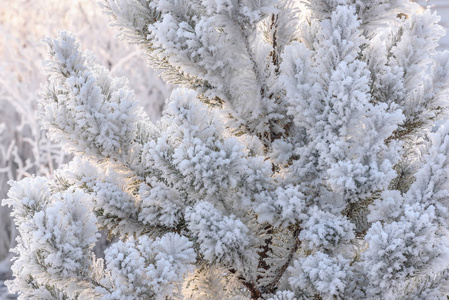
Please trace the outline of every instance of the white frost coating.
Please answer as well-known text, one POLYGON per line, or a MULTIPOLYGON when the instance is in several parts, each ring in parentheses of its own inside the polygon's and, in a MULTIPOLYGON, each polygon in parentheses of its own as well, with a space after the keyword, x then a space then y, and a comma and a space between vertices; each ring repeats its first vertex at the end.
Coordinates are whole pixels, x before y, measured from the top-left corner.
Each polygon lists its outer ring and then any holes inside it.
MULTIPOLYGON (((404 119, 398 107, 389 106, 384 103, 372 104, 369 88, 370 72, 365 62, 356 58, 359 50, 364 41, 359 22, 354 15, 353 6, 339 5, 332 13, 329 20, 324 20, 315 41, 317 49, 315 54, 303 44, 297 43, 286 48, 283 62, 281 66, 286 73, 280 78, 284 83, 289 101, 288 113, 294 116, 295 124, 306 129, 308 137, 313 139, 309 144, 298 149, 295 153, 300 156, 304 153, 313 157, 315 166, 302 170, 304 167, 298 164, 301 171, 292 174, 306 172, 310 174, 314 169, 322 175, 312 175, 326 178, 333 190, 344 195, 348 199, 362 195, 369 196, 369 190, 384 189, 396 175, 392 167, 398 159, 394 143, 390 149, 383 143, 404 119)), ((312 176, 305 174, 309 181, 312 176)), ((315 178, 319 184, 321 179, 315 178)))
POLYGON ((289 283, 295 288, 303 289, 311 293, 319 293, 326 296, 326 299, 332 299, 335 297, 341 297, 352 276, 349 266, 349 261, 338 256, 336 257, 331 257, 326 254, 321 252, 318 252, 307 257, 300 258, 294 262, 293 266, 288 269, 291 273, 289 280, 289 283))
POLYGON ((160 181, 148 179, 147 182, 151 187, 150 189, 147 184, 141 184, 139 191, 141 200, 142 201, 141 210, 139 214, 139 220, 146 224, 155 225, 161 225, 171 227, 176 226, 179 222, 184 208, 183 197, 176 189, 168 187, 167 185, 160 181))
POLYGON ((50 274, 59 275, 65 278, 72 278, 77 276, 90 262, 88 258, 90 249, 95 243, 97 239, 96 219, 90 211, 88 202, 81 199, 86 198, 85 194, 81 192, 77 192, 72 194, 63 195, 63 201, 57 202, 46 209, 35 214, 32 221, 36 227, 33 233, 33 242, 31 249, 37 251, 45 249, 48 245, 54 248, 47 255, 45 250, 40 254, 44 258, 43 262, 47 267, 50 274))
MULTIPOLYGON (((74 1, 38 0, 26 3, 26 10, 23 2, 12 0, 0 1, 0 7, 2 23, 0 27, 0 124, 0 143, 0 199, 5 199, 9 188, 7 180, 18 180, 30 176, 49 176, 70 157, 59 145, 48 138, 35 114, 37 103, 41 98, 41 85, 48 77, 42 71, 42 59, 48 56, 48 47, 40 41, 47 35, 56 33, 63 28, 76 34, 79 41, 97 55, 99 64, 106 66, 116 76, 126 76, 138 99, 153 119, 160 118, 163 104, 169 93, 169 88, 157 77, 156 72, 148 69, 137 49, 124 44, 118 40, 112 28, 108 28, 106 17, 101 15, 101 10, 95 1, 85 0, 74 1)), ((9 277, 10 271, 7 266, 13 253, 8 252, 15 244, 16 233, 15 226, 9 215, 12 210, 0 206, 0 262, 3 266, 0 277, 9 277)))
POLYGON ((259 222, 269 222, 276 226, 286 226, 294 224, 299 220, 303 219, 306 206, 304 199, 304 195, 295 187, 290 185, 286 187, 279 187, 272 193, 262 193, 255 195, 256 202, 260 204, 254 209, 259 215, 259 222))
POLYGON ((213 207, 213 205, 207 202, 198 202, 195 206, 187 209, 186 214, 186 218, 188 223, 188 227, 195 235, 198 239, 201 245, 200 251, 204 254, 204 258, 212 262, 217 261, 222 262, 226 265, 239 268, 245 263, 244 258, 249 259, 254 253, 248 249, 251 242, 251 238, 248 234, 249 229, 241 221, 237 219, 233 215, 229 216, 223 216, 220 211, 213 207))
MULTIPOLYGON (((77 149, 78 157, 56 174, 45 194, 59 202, 59 195, 84 193, 93 199, 89 209, 97 216, 98 226, 120 239, 108 251, 105 262, 94 258, 76 282, 76 287, 86 286, 108 299, 192 298, 196 292, 228 299, 409 299, 447 295, 448 271, 447 153, 449 126, 440 126, 449 106, 446 97, 449 90, 449 55, 434 50, 440 30, 435 16, 428 12, 416 12, 416 7, 403 0, 320 0, 304 2, 299 8, 289 1, 235 1, 104 0, 105 8, 124 36, 139 44, 145 51, 152 65, 162 69, 165 77, 180 85, 167 102, 167 108, 159 123, 153 124, 140 112, 122 81, 110 77, 105 70, 94 66, 67 34, 50 43, 54 56, 48 87, 58 87, 46 99, 48 124, 71 149, 77 149), (279 31, 297 22, 287 33, 279 31), (424 46, 422 52, 416 52, 414 46, 424 46)), ((39 265, 38 277, 25 281, 28 274, 18 267, 14 271, 18 279, 12 284, 27 297, 35 286, 58 297, 68 283, 62 279, 46 281, 53 268, 39 265)), ((43 225, 42 212, 38 212, 21 223, 43 225)), ((20 260, 30 260, 30 250, 20 249, 20 260)), ((67 209, 61 204, 47 204, 55 209, 67 209)), ((49 257, 59 257, 55 250, 49 257)), ((54 264, 57 273, 61 264, 54 264)))
POLYGON ((80 45, 76 42, 74 37, 66 33, 61 33, 59 38, 54 40, 46 40, 50 47, 53 60, 47 63, 47 70, 54 78, 48 84, 44 102, 41 106, 44 123, 48 129, 53 139, 61 141, 71 140, 67 149, 76 153, 85 152, 91 155, 100 156, 110 156, 118 159, 125 153, 132 151, 133 139, 136 134, 138 113, 133 93, 124 86, 125 80, 112 78, 107 70, 93 64, 91 54, 80 51, 80 45))
POLYGON ((92 212, 92 203, 90 197, 81 191, 69 190, 63 193, 50 195, 49 180, 42 178, 25 179, 19 183, 15 183, 8 194, 9 198, 5 203, 14 207, 14 214, 15 222, 19 224, 18 228, 20 236, 15 252, 26 251, 27 255, 22 256, 14 263, 13 271, 21 270, 20 276, 17 280, 17 284, 8 284, 12 292, 19 292, 30 295, 35 292, 19 290, 23 282, 32 278, 53 284, 58 281, 61 289, 66 289, 67 294, 72 297, 84 291, 93 294, 93 287, 82 283, 86 278, 86 270, 92 265, 92 249, 98 237, 96 219, 92 212), (41 188, 30 188, 37 185, 41 188))
POLYGON ((322 211, 317 207, 313 207, 308 211, 308 215, 302 225, 303 229, 298 237, 305 242, 310 249, 321 248, 329 250, 333 249, 341 243, 350 241, 355 237, 354 232, 354 226, 347 218, 327 212, 322 211))
POLYGON ((447 238, 447 232, 438 227, 435 223, 435 208, 431 206, 425 209, 422 204, 417 203, 412 206, 405 205, 402 216, 399 221, 383 225, 379 222, 374 223, 365 237, 370 246, 363 255, 365 259, 362 264, 371 283, 367 293, 371 298, 383 294, 387 295, 391 300, 395 293, 395 288, 399 289, 403 288, 407 278, 415 276, 420 273, 432 272, 439 273, 446 269, 449 265, 448 261, 449 245, 447 238))
POLYGON ((449 203, 448 198, 449 194, 448 171, 449 171, 447 154, 449 150, 449 123, 447 120, 436 132, 430 135, 431 145, 428 153, 424 158, 424 162, 419 170, 415 174, 416 181, 412 185, 404 198, 406 202, 411 204, 420 203, 427 205, 433 205, 436 210, 436 214, 440 222, 446 227, 449 221, 449 203))
MULTIPOLYGON (((191 91, 176 90, 172 95, 172 100, 167 109, 166 113, 173 116, 172 122, 176 124, 181 128, 176 130, 182 134, 178 137, 182 140, 175 149, 172 158, 172 163, 179 171, 182 176, 191 180, 185 183, 194 188, 199 195, 210 196, 216 194, 221 189, 228 189, 235 188, 245 171, 245 162, 243 147, 236 138, 229 138, 221 139, 220 134, 222 130, 217 114, 213 112, 209 112, 204 104, 200 103, 196 98, 196 94, 191 91), (204 117, 209 115, 209 119, 204 117)), ((175 132, 169 137, 173 140, 175 132)))
POLYGON ((270 156, 271 160, 276 164, 286 164, 293 154, 293 146, 292 144, 282 140, 275 140, 272 145, 273 149, 270 156))
POLYGON ((182 281, 184 275, 188 272, 192 270, 192 265, 195 261, 196 255, 192 248, 192 243, 188 241, 185 237, 173 233, 169 233, 153 241, 153 240, 143 236, 136 240, 130 239, 124 242, 120 241, 114 244, 106 250, 107 271, 111 272, 111 276, 115 289, 112 293, 104 295, 103 299, 138 299, 144 297, 150 297, 157 300, 161 300, 173 296, 176 291, 176 284, 182 281))
POLYGON ((294 293, 291 291, 279 291, 272 297, 267 300, 297 300, 294 293))
POLYGON ((393 190, 387 190, 382 192, 380 198, 376 199, 371 207, 371 211, 368 216, 368 220, 373 223, 378 221, 387 220, 397 220, 399 216, 400 218, 402 205, 404 201, 403 197, 399 191, 393 190))
POLYGON ((24 222, 33 216, 34 212, 42 210, 49 203, 50 193, 48 186, 49 180, 43 177, 38 177, 34 179, 27 178, 20 182, 13 182, 8 193, 8 198, 3 201, 2 205, 7 205, 17 207, 12 214, 15 219, 21 219, 18 221, 24 222))
POLYGON ((158 137, 144 145, 142 154, 145 165, 159 177, 164 179, 170 187, 187 192, 188 202, 202 197, 211 202, 218 203, 224 198, 229 198, 229 201, 236 201, 235 205, 250 206, 252 193, 261 191, 271 184, 269 176, 271 172, 269 162, 264 162, 262 156, 249 156, 240 140, 234 137, 226 136, 217 111, 208 109, 206 105, 199 101, 195 92, 183 89, 178 89, 173 92, 163 118, 160 123, 161 131, 158 137))
POLYGON ((133 223, 125 222, 111 223, 111 219, 126 220, 130 221, 136 219, 138 214, 138 206, 133 195, 133 189, 128 188, 136 178, 132 176, 130 172, 126 170, 121 165, 97 165, 86 159, 76 156, 71 162, 55 172, 56 178, 63 179, 61 183, 66 186, 72 186, 83 190, 93 196, 93 208, 102 227, 112 230, 119 228, 125 232, 133 232, 137 229, 133 223))

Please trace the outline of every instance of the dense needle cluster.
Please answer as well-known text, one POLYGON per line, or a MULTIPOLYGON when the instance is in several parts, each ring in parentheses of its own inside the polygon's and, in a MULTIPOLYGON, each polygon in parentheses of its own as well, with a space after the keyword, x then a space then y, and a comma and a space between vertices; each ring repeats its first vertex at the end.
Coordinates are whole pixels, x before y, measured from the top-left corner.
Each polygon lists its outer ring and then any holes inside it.
POLYGON ((89 52, 83 52, 73 36, 63 33, 48 42, 51 60, 45 64, 49 77, 40 106, 40 114, 51 137, 76 156, 73 161, 59 169, 52 179, 35 178, 13 183, 5 204, 12 206, 20 234, 14 270, 16 278, 8 284, 23 299, 257 299, 284 300, 315 299, 446 299, 449 262, 449 159, 449 123, 441 121, 448 115, 449 52, 437 52, 438 39, 444 34, 437 15, 405 0, 189 0, 105 0, 102 5, 124 38, 139 44, 153 66, 162 70, 162 77, 181 86, 171 94, 163 118, 154 125, 137 103, 125 80, 112 77, 106 69, 97 65, 89 52), (118 238, 105 252, 105 259, 95 258, 92 249, 101 229, 118 238))

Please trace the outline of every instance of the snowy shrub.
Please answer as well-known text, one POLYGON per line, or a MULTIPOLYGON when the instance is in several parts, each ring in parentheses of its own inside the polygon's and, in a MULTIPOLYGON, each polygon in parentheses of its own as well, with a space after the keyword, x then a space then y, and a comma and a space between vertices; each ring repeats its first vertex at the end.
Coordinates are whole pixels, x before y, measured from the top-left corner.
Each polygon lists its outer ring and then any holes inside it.
POLYGON ((300 1, 278 0, 241 1, 103 0, 103 8, 124 39, 141 47, 152 66, 161 70, 163 78, 181 87, 173 92, 160 122, 152 122, 123 79, 114 77, 111 71, 99 65, 90 51, 84 51, 73 35, 63 32, 47 40, 50 58, 45 65, 48 78, 37 110, 49 136, 75 157, 56 171, 52 179, 33 178, 15 182, 5 203, 11 206, 20 232, 13 269, 16 278, 6 284, 23 299, 71 298, 120 299, 446 299, 449 267, 449 180, 449 122, 445 121, 449 106, 449 53, 435 50, 444 31, 438 24, 439 16, 406 0, 326 0, 300 1), (98 229, 117 239, 101 259, 92 253, 98 229))

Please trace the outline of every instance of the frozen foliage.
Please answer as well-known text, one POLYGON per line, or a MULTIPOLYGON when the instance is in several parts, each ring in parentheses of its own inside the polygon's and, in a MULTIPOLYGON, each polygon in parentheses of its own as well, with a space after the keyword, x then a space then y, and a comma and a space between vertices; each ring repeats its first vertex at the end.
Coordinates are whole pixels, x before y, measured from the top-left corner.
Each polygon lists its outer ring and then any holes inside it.
POLYGON ((125 39, 140 46, 154 67, 161 69, 164 79, 181 86, 170 95, 164 115, 158 123, 151 122, 125 81, 97 64, 91 53, 83 50, 73 35, 63 32, 47 41, 51 59, 45 64, 48 78, 38 112, 50 136, 76 157, 56 171, 52 179, 35 178, 14 182, 5 203, 13 208, 20 234, 13 270, 17 278, 7 283, 23 299, 35 298, 154 299, 260 299, 283 300, 320 299, 447 299, 449 274, 449 182, 449 122, 444 122, 449 109, 449 53, 435 50, 444 31, 438 24, 439 16, 406 0, 233 1, 103 0, 103 8, 125 39), (91 250, 100 229, 117 238, 102 260, 96 257, 91 250))
POLYGON ((76 146, 72 149, 66 149, 76 153, 84 151, 89 155, 111 157, 123 154, 128 154, 132 148, 132 140, 137 129, 138 113, 132 100, 135 95, 123 86, 123 80, 114 80, 106 69, 91 65, 91 57, 80 52, 72 50, 79 48, 73 37, 68 37, 65 33, 61 33, 61 41, 49 42, 51 54, 55 56, 55 61, 48 64, 47 71, 54 76, 48 83, 44 97, 45 101, 41 103, 44 114, 43 121, 48 124, 52 123, 52 128, 49 133, 51 138, 57 141, 68 141, 64 146, 70 147, 76 146), (120 149, 120 147, 129 147, 129 149, 120 149))
POLYGON ((412 278, 418 274, 431 272, 437 274, 445 270, 448 266, 447 260, 449 251, 447 238, 447 234, 439 228, 435 218, 433 206, 425 210, 418 204, 404 207, 404 214, 399 221, 382 226, 379 222, 374 223, 365 237, 370 246, 363 254, 364 258, 363 266, 366 271, 372 287, 368 291, 370 295, 384 295, 389 298, 395 298, 395 289, 406 283, 408 278, 412 278))
POLYGON ((13 251, 26 251, 28 255, 19 257, 13 267, 14 274, 20 274, 16 279, 17 285, 11 288, 11 292, 19 292, 29 298, 34 296, 33 290, 28 284, 33 281, 45 282, 46 289, 53 293, 48 287, 54 285, 54 291, 62 290, 70 297, 83 294, 87 295, 94 291, 94 287, 85 282, 88 277, 88 270, 92 264, 94 257, 92 250, 98 236, 95 216, 91 212, 92 199, 81 190, 69 189, 61 193, 51 193, 48 180, 42 177, 32 178, 27 178, 18 183, 13 184, 8 194, 10 198, 4 202, 13 206, 13 216, 17 224, 20 235, 18 239, 18 247, 13 251))
POLYGON ((172 232, 167 234, 153 241, 146 236, 141 236, 135 241, 131 239, 125 242, 119 241, 106 250, 106 259, 108 262, 107 270, 110 271, 111 277, 115 290, 111 294, 106 296, 105 299, 138 299, 149 298, 158 300, 162 300, 172 296, 177 283, 181 282, 184 274, 192 270, 196 255, 192 247, 192 243, 185 237, 172 232))
POLYGON ((336 296, 341 297, 345 289, 348 285, 348 281, 351 280, 351 272, 348 261, 339 256, 331 257, 328 255, 321 252, 316 252, 315 254, 295 260, 293 266, 288 269, 291 273, 289 281, 292 287, 310 294, 322 294, 324 299, 332 299, 336 296))
MULTIPOLYGON (((168 91, 163 82, 157 78, 156 72, 146 68, 143 60, 139 58, 139 53, 136 47, 127 47, 115 40, 116 33, 107 26, 106 21, 95 1, 82 0, 74 1, 42 0, 27 1, 1 0, 0 5, 0 177, 0 199, 7 198, 8 180, 18 180, 31 175, 48 176, 70 157, 62 151, 60 145, 49 140, 41 129, 41 122, 35 119, 35 110, 40 92, 40 86, 46 79, 46 75, 42 72, 41 63, 49 51, 41 41, 47 35, 62 29, 71 29, 100 59, 101 63, 107 66, 115 76, 127 76, 136 92, 137 96, 152 118, 158 119, 168 91)), ((12 246, 16 234, 12 220, 9 216, 10 210, 4 206, 0 208, 0 261, 10 259, 8 252, 12 246)))
POLYGON ((252 239, 248 235, 248 228, 240 220, 236 219, 234 215, 227 216, 223 216, 219 210, 215 209, 211 203, 207 202, 198 202, 195 206, 186 210, 186 218, 189 230, 198 237, 198 241, 200 245, 200 250, 203 254, 205 259, 211 262, 217 261, 221 262, 225 265, 233 266, 243 268, 246 262, 240 261, 239 257, 251 257, 255 254, 248 250, 252 239))
MULTIPOLYGON (((443 0, 413 0, 413 2, 415 2, 419 4, 424 8, 429 7, 433 10, 437 11, 437 12, 441 17, 440 25, 441 25, 447 30, 449 27, 449 4, 447 1, 443 0)), ((449 46, 449 35, 447 34, 440 40, 439 45, 440 49, 442 49, 447 50, 449 46)))
POLYGON ((298 237, 304 242, 308 242, 309 246, 312 249, 321 247, 325 249, 332 249, 343 241, 348 241, 354 238, 354 225, 346 218, 332 214, 327 212, 321 211, 315 206, 308 213, 310 216, 305 217, 302 225, 303 229, 298 237))

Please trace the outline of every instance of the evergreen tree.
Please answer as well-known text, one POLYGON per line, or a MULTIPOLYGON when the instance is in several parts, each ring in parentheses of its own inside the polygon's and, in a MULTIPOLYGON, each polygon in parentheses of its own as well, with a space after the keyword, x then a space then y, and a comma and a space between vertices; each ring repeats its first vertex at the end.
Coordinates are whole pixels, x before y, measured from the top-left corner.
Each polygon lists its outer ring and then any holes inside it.
POLYGON ((273 0, 104 0, 104 7, 124 38, 141 46, 153 66, 162 70, 164 78, 182 87, 172 93, 161 121, 154 125, 137 104, 124 79, 113 78, 105 68, 97 65, 89 52, 83 52, 73 36, 63 32, 55 39, 48 39, 51 59, 46 63, 48 76, 39 111, 52 139, 59 142, 76 157, 56 172, 54 179, 30 178, 12 184, 6 204, 11 206, 20 233, 13 270, 16 277, 8 286, 23 299, 265 299, 277 300, 310 299, 446 299, 448 294, 449 244, 448 228, 449 222, 449 123, 442 121, 448 113, 449 52, 435 51, 443 32, 435 13, 418 11, 417 5, 405 0, 325 0, 303 1, 273 0), (106 250, 105 260, 96 258, 91 250, 101 228, 120 239, 106 250))

